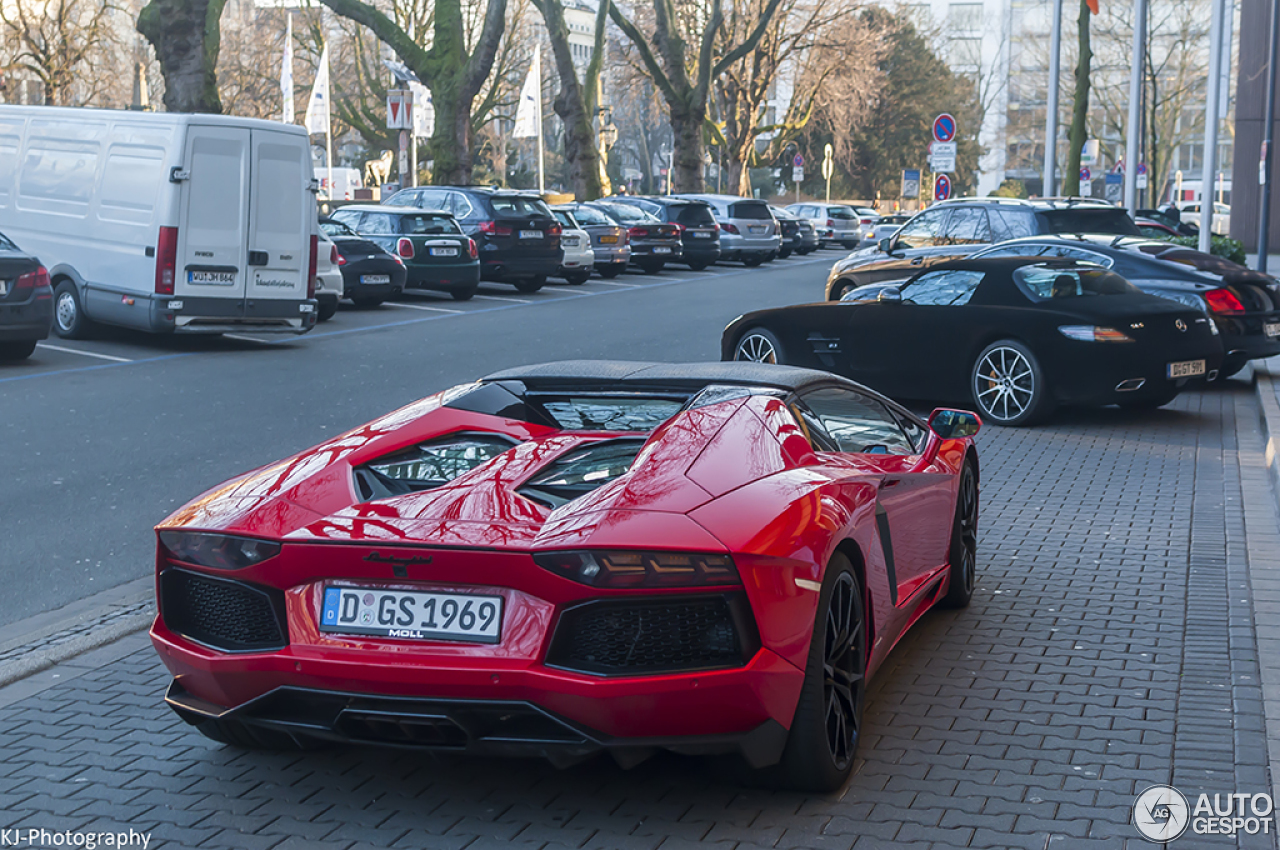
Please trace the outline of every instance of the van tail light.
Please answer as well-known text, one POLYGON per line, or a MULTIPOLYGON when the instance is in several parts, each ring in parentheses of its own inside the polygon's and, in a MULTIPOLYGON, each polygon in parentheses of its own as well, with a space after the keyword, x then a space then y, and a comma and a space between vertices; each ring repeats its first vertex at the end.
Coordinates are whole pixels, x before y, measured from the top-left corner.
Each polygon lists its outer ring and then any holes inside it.
POLYGON ((313 234, 310 236, 309 251, 309 256, 307 278, 307 298, 312 298, 315 296, 316 284, 316 277, 318 261, 318 235, 313 234))
POLYGON ((335 244, 331 248, 330 263, 336 265, 342 264, 342 259, 335 244))
POLYGON ((162 226, 159 230, 157 243, 154 285, 155 294, 164 295, 174 295, 178 240, 178 228, 162 226))
POLYGON ((1219 288, 1204 293, 1204 298, 1208 302, 1211 312, 1222 314, 1245 313, 1245 308, 1233 292, 1227 289, 1219 288))
POLYGON ((509 226, 501 225, 494 221, 483 221, 479 223, 479 231, 490 236, 508 237, 513 235, 513 229, 509 226))
POLYGON ((478 249, 475 240, 468 238, 468 252, 471 259, 478 259, 478 249))
POLYGON ((52 297, 50 290, 50 281, 46 267, 40 266, 34 271, 19 276, 14 283, 14 291, 19 292, 35 290, 37 299, 44 300, 52 297))
POLYGON ((735 224, 729 223, 725 223, 719 226, 724 232, 732 234, 739 234, 739 230, 735 224))

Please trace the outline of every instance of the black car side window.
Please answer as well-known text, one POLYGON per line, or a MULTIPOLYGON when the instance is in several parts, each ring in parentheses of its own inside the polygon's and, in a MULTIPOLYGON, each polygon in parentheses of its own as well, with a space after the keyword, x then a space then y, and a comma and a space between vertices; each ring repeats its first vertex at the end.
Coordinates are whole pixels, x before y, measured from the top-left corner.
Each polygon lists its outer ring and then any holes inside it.
POLYGON ((915 447, 907 437, 898 422, 880 402, 852 391, 836 387, 828 387, 806 393, 803 397, 804 403, 821 422, 825 430, 836 442, 841 452, 856 453, 877 453, 906 455, 915 453, 915 447))
POLYGON ((939 240, 941 235, 943 223, 950 210, 934 208, 924 211, 916 216, 899 231, 897 239, 900 245, 910 248, 925 248, 940 244, 939 240))
POLYGON ((945 270, 924 273, 907 284, 901 290, 903 301, 909 301, 918 305, 941 306, 961 306, 967 303, 984 277, 984 272, 962 270, 945 270))
POLYGON ((1023 210, 997 209, 989 209, 988 213, 990 226, 992 231, 992 241, 1000 241, 1036 235, 1034 216, 1031 212, 1023 210))
POLYGON ((446 193, 438 190, 421 190, 416 201, 416 205, 422 209, 434 211, 449 211, 448 198, 446 193))
POLYGON ((985 244, 991 241, 991 230, 988 225, 986 211, 980 207, 961 207, 954 209, 945 229, 943 243, 951 245, 985 244))

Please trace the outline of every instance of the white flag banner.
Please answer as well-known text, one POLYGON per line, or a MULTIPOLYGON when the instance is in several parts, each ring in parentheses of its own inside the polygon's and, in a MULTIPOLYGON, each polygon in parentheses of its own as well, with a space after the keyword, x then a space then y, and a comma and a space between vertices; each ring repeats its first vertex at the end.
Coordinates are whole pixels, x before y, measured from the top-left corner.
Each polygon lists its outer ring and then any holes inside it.
POLYGON ((423 84, 411 81, 407 84, 413 96, 413 110, 412 115, 414 135, 419 139, 430 138, 434 131, 434 109, 430 90, 423 84))
POLYGON ((282 122, 290 124, 295 123, 294 90, 292 67, 293 57, 292 15, 286 12, 287 20, 286 36, 281 70, 282 122))
POLYGON ((541 80, 540 65, 540 45, 536 47, 528 75, 522 88, 516 112, 513 138, 536 137, 540 135, 539 118, 541 112, 540 105, 540 84, 541 80))
POLYGON ((314 134, 323 133, 327 135, 330 131, 330 106, 329 61, 328 47, 327 42, 323 49, 308 105, 305 120, 308 133, 314 134))

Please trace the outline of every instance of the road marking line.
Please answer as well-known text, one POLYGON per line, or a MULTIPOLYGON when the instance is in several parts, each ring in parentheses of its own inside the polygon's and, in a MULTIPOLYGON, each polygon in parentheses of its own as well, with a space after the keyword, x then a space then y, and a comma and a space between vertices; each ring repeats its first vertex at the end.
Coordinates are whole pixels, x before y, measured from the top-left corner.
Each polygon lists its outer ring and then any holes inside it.
POLYGON ((383 302, 388 306, 439 312, 451 314, 460 314, 467 311, 428 306, 424 305, 410 304, 399 302, 383 302))
POLYGON ((126 363, 136 362, 132 359, 91 352, 39 342, 37 346, 41 348, 62 352, 75 354, 112 361, 126 363))
POLYGON ((595 284, 628 288, 642 288, 645 284, 636 284, 624 283, 602 280, 592 280, 586 285, 595 284))
POLYGON ((472 296, 477 299, 490 300, 526 304, 531 303, 531 301, 507 297, 486 295, 477 294, 472 296))

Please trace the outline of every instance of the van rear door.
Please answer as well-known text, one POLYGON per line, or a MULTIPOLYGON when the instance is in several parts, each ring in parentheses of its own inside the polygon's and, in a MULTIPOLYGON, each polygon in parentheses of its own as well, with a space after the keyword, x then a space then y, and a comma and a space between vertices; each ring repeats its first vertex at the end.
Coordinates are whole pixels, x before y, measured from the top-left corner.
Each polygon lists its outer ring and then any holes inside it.
MULTIPOLYGON (((234 301, 234 305, 220 305, 212 314, 228 318, 240 316, 246 290, 244 244, 249 212, 246 194, 250 183, 251 138, 249 129, 212 126, 191 126, 188 134, 184 162, 188 177, 182 183, 183 201, 180 205, 177 260, 173 294, 184 299, 218 298, 234 301)), ((206 312, 198 306, 193 312, 206 312)))
MULTIPOLYGON (((246 306, 245 316, 249 318, 262 317, 283 318, 278 301, 300 302, 307 299, 310 238, 315 231, 312 224, 316 214, 309 192, 312 170, 307 139, 303 135, 254 129, 252 133, 252 175, 249 206, 246 306)), ((291 318, 300 317, 296 307, 291 318)))

